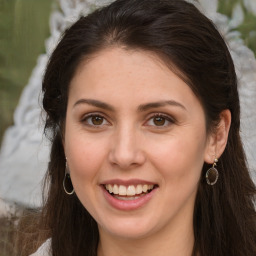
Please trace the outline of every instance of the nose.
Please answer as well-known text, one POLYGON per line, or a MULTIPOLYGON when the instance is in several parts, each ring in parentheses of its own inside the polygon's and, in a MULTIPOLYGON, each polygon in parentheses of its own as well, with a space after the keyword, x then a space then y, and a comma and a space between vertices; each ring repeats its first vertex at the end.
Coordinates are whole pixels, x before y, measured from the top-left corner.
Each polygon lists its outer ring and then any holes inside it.
POLYGON ((145 153, 143 150, 143 146, 141 142, 140 132, 135 129, 130 128, 126 125, 125 127, 118 129, 113 136, 112 145, 111 149, 109 153, 109 159, 110 163, 117 166, 121 169, 128 169, 133 168, 133 167, 142 165, 145 162, 146 158, 145 153))

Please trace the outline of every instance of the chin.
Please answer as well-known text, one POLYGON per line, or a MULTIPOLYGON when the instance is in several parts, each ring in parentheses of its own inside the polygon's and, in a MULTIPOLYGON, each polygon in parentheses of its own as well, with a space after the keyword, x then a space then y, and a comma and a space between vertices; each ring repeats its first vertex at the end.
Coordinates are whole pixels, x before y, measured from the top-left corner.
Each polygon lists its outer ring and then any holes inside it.
POLYGON ((112 223, 108 223, 108 225, 99 227, 99 230, 109 234, 120 239, 131 239, 131 240, 135 239, 135 240, 144 238, 152 234, 157 228, 153 225, 152 221, 141 221, 136 220, 132 221, 133 220, 123 221, 112 223), (114 224, 112 225, 109 224, 114 224))

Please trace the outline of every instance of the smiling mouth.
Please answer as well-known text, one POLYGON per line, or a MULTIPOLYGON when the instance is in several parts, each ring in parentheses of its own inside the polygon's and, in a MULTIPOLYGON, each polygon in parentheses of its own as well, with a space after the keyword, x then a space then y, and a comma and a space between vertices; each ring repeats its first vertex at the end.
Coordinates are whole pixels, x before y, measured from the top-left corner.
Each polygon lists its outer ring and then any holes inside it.
POLYGON ((107 192, 111 195, 117 199, 122 200, 135 200, 150 193, 153 190, 159 186, 157 185, 140 184, 136 185, 128 185, 128 186, 113 184, 115 185, 109 184, 105 184, 104 187, 107 192))

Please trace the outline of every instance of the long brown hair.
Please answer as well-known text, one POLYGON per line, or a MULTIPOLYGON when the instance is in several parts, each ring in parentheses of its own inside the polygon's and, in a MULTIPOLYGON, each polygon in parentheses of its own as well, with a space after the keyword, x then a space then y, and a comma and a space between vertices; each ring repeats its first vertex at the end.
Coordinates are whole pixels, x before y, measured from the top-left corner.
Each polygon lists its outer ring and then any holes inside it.
POLYGON ((194 211, 194 230, 195 240, 194 253, 203 256, 251 256, 256 255, 256 220, 254 204, 255 196, 255 187, 249 175, 246 159, 239 134, 240 124, 240 112, 236 73, 229 51, 223 39, 211 21, 198 11, 193 5, 182 0, 118 0, 108 6, 97 10, 86 17, 82 17, 66 31, 51 57, 46 70, 43 82, 43 107, 47 114, 45 131, 52 141, 52 146, 46 181, 48 192, 44 205, 40 214, 40 223, 39 228, 48 230, 52 241, 53 256, 81 255, 96 256, 99 236, 97 224, 80 202, 75 194, 71 196, 66 195, 62 186, 65 170, 65 157, 62 142, 70 81, 74 75, 79 64, 104 48, 113 47, 126 47, 130 49, 146 50, 156 54, 179 76, 188 84, 200 101, 204 109, 208 131, 213 131, 218 123, 221 111, 229 109, 232 115, 232 121, 226 148, 219 161, 218 168, 220 175, 218 182, 213 186, 209 186, 205 181, 205 172, 210 167, 205 164, 202 170, 202 176, 199 186, 194 211))

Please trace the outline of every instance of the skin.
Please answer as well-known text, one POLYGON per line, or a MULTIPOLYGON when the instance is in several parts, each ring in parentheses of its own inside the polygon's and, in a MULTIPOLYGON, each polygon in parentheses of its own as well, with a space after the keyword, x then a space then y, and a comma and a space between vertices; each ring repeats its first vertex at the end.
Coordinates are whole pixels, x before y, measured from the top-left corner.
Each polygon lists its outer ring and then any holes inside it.
POLYGON ((213 163, 215 157, 220 156, 225 147, 231 118, 229 111, 224 111, 221 115, 220 124, 215 134, 207 134, 204 111, 200 103, 187 84, 162 63, 160 59, 149 52, 126 50, 118 47, 103 50, 88 61, 81 64, 70 84, 65 130, 65 138, 63 142, 72 181, 76 193, 80 201, 98 223, 100 238, 98 254, 102 256, 133 255, 173 255, 186 256, 191 255, 194 241, 193 230, 193 214, 195 199, 202 168, 204 162, 213 163), (103 190, 101 184, 110 179, 119 179, 123 180, 136 179, 145 180, 159 185, 151 199, 144 205, 138 209, 125 211, 114 208, 107 201, 103 195, 103 190), (157 106, 148 103, 167 102, 171 103, 157 106), (95 101, 105 104, 109 107, 95 105, 95 101))

